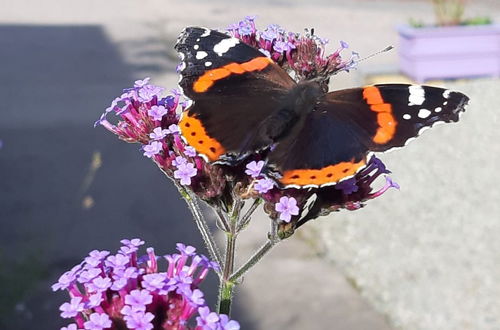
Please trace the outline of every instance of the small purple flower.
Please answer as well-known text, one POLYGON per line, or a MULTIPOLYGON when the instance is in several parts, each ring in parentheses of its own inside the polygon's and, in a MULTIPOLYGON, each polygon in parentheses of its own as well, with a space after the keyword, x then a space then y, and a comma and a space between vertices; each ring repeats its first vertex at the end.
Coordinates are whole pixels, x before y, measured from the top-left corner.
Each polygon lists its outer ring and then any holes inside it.
POLYGON ((290 43, 282 41, 276 41, 276 42, 273 47, 274 50, 279 53, 283 53, 291 49, 290 43))
POLYGON ((72 323, 73 324, 69 324, 67 327, 63 327, 59 330, 78 330, 78 328, 76 324, 72 323))
POLYGON ((151 101, 154 97, 158 97, 164 90, 164 88, 158 86, 150 85, 145 85, 139 90, 138 95, 138 100, 142 102, 147 102, 151 101))
POLYGON ((94 313, 92 314, 91 314, 88 321, 84 323, 85 329, 92 330, 100 330, 104 329, 109 328, 112 326, 112 322, 108 315, 103 313, 94 313))
POLYGON ((231 24, 227 27, 228 32, 229 31, 235 33, 239 28, 239 24, 235 23, 233 23, 231 24))
POLYGON ((114 270, 114 275, 119 276, 117 277, 128 279, 133 278, 137 278, 140 272, 136 267, 129 267, 125 269, 122 269, 124 268, 114 270))
POLYGON ((128 279, 126 278, 118 278, 118 279, 114 281, 111 287, 112 290, 117 291, 118 291, 124 288, 128 283, 128 279))
POLYGON ((53 285, 52 286, 52 290, 55 291, 63 289, 67 289, 76 279, 76 275, 75 272, 71 271, 67 271, 59 278, 57 283, 53 285))
POLYGON ((89 286, 91 290, 98 292, 102 292, 107 290, 107 289, 111 287, 112 283, 110 278, 106 277, 99 276, 93 280, 89 286))
POLYGON ((163 129, 160 127, 156 127, 153 131, 153 132, 149 134, 149 137, 154 140, 160 140, 164 138, 169 132, 169 130, 167 129, 163 129))
POLYGON ((61 316, 61 317, 66 318, 76 317, 77 313, 83 311, 84 307, 84 305, 82 302, 82 298, 80 297, 73 297, 70 303, 65 303, 60 306, 61 316))
POLYGON ((89 265, 93 267, 97 267, 102 261, 105 257, 106 257, 111 253, 108 251, 102 251, 94 250, 90 252, 88 257, 85 258, 85 262, 89 265))
POLYGON ((144 152, 143 155, 149 158, 151 158, 155 155, 159 153, 162 149, 162 143, 158 141, 153 141, 143 147, 144 152))
POLYGON ((260 34, 260 37, 263 39, 271 42, 278 38, 278 31, 275 29, 268 28, 260 34))
POLYGON ((275 206, 275 210, 279 213, 280 213, 280 219, 284 221, 285 222, 290 222, 291 220, 291 216, 294 215, 298 215, 299 213, 299 209, 297 206, 297 201, 292 197, 288 198, 290 197, 283 196, 282 198, 281 196, 279 203, 278 202, 275 206))
POLYGON ((379 196, 386 192, 388 189, 393 188, 397 189, 399 190, 400 188, 399 184, 398 184, 392 180, 389 176, 385 176, 386 183, 385 184, 382 188, 374 193, 371 194, 371 197, 374 198, 379 196))
POLYGON ((191 146, 187 146, 184 151, 184 154, 189 157, 195 157, 197 154, 196 150, 192 147, 191 146))
POLYGON ((150 79, 150 77, 147 77, 141 80, 136 80, 134 83, 134 87, 143 87, 149 83, 150 79))
POLYGON ((178 156, 172 161, 172 165, 176 167, 178 167, 180 166, 188 163, 188 160, 185 158, 181 156, 178 156))
POLYGON ((342 190, 343 193, 347 195, 349 195, 358 191, 359 188, 358 187, 356 183, 357 182, 355 178, 354 177, 349 179, 348 179, 336 184, 335 187, 335 189, 340 190, 342 190))
POLYGON ((97 293, 89 296, 89 301, 85 304, 85 308, 87 309, 94 308, 98 306, 104 301, 103 294, 101 293, 97 293))
POLYGON ((146 305, 148 305, 152 303, 153 299, 153 297, 148 290, 134 290, 129 293, 129 294, 125 296, 125 304, 129 305, 134 309, 138 311, 141 310, 141 311, 145 311, 146 309, 146 305))
POLYGON ((177 243, 177 250, 182 254, 188 256, 194 256, 196 251, 196 248, 192 246, 186 245, 182 243, 177 243))
POLYGON ((180 133, 180 131, 179 126, 175 124, 172 124, 168 127, 167 132, 170 134, 176 134, 180 133))
POLYGON ((145 313, 140 311, 138 311, 125 316, 126 324, 129 329, 142 330, 148 330, 153 329, 153 326, 151 322, 154 318, 153 314, 149 312, 145 313))
POLYGON ((197 170, 192 163, 187 163, 185 164, 180 164, 180 165, 176 167, 178 168, 174 173, 174 178, 179 179, 180 179, 180 183, 183 185, 190 185, 191 183, 191 178, 197 175, 197 170))
POLYGON ((154 120, 161 121, 163 116, 167 114, 168 113, 168 109, 163 106, 159 106, 155 105, 148 110, 148 115, 154 120))
POLYGON ((102 270, 99 268, 90 268, 81 272, 78 278, 78 282, 81 283, 86 283, 90 282, 95 278, 102 273, 102 270))
POLYGON ((349 44, 348 43, 344 41, 340 41, 341 48, 342 48, 344 49, 349 48, 349 44))
POLYGON ((125 255, 127 255, 137 251, 139 247, 143 245, 144 241, 138 238, 135 238, 131 240, 127 239, 124 239, 119 242, 123 244, 124 245, 120 248, 120 252, 121 252, 125 255))
POLYGON ((261 160, 257 162, 256 161, 252 161, 246 165, 246 169, 245 172, 246 174, 251 176, 251 177, 255 178, 259 176, 263 167, 264 167, 265 163, 265 162, 261 160))
POLYGON ((203 305, 205 304, 204 295, 202 291, 198 289, 194 289, 196 290, 193 290, 191 295, 190 298, 191 302, 199 306, 203 305))
POLYGON ((273 188, 274 184, 274 181, 268 178, 264 178, 259 180, 258 180, 254 186, 254 188, 258 193, 262 194, 266 193, 273 188))
POLYGON ((240 21, 238 31, 241 36, 248 36, 253 35, 251 34, 255 32, 254 26, 253 28, 251 21, 247 20, 240 21))
POLYGON ((222 314, 218 317, 220 317, 220 329, 223 330, 239 330, 240 328, 240 326, 238 322, 234 320, 230 320, 228 316, 224 314, 222 314))
POLYGON ((196 318, 197 324, 199 326, 203 327, 203 329, 217 329, 217 324, 219 321, 219 316, 214 312, 210 312, 210 311, 209 307, 204 306, 206 307, 202 307, 198 308, 198 312, 200 316, 196 318))
POLYGON ((142 287, 152 292, 155 291, 163 290, 166 284, 166 281, 167 277, 165 273, 156 273, 152 274, 148 274, 143 276, 142 287))
POLYGON ((112 267, 115 268, 125 268, 130 262, 130 258, 120 253, 117 254, 108 256, 105 262, 106 266, 112 267))

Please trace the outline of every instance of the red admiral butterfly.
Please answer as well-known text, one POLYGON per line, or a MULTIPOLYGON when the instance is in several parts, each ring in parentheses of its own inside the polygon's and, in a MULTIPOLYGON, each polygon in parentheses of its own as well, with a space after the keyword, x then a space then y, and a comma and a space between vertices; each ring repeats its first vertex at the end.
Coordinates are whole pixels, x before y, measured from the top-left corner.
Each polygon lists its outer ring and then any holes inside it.
POLYGON ((285 71, 262 53, 237 39, 216 31, 197 27, 189 27, 182 32, 175 47, 182 59, 179 84, 186 96, 195 102, 182 115, 179 125, 184 139, 210 162, 231 163, 239 161, 250 153, 267 149, 267 172, 283 187, 315 187, 335 184, 354 175, 366 166, 373 152, 381 152, 404 146, 424 129, 430 127, 439 122, 456 122, 468 101, 468 97, 461 93, 435 87, 403 84, 386 84, 341 90, 326 93, 317 80, 307 80, 296 83, 285 71))

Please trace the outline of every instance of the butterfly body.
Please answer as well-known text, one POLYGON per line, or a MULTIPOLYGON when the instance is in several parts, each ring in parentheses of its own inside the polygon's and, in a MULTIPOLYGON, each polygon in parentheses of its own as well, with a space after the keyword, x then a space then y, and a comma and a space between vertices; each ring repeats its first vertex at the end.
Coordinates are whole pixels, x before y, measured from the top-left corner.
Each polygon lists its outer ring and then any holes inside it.
POLYGON ((185 140, 210 162, 233 163, 241 161, 250 154, 266 150, 266 171, 280 186, 302 188, 332 185, 351 177, 366 167, 373 152, 381 152, 403 146, 422 131, 438 122, 456 122, 469 99, 463 94, 436 87, 402 84, 384 84, 329 92, 324 91, 325 80, 317 79, 296 82, 279 66, 256 49, 245 44, 241 41, 219 32, 203 28, 191 27, 182 32, 176 45, 182 59, 179 84, 185 95, 194 101, 193 105, 183 113, 180 123, 180 130, 185 140))

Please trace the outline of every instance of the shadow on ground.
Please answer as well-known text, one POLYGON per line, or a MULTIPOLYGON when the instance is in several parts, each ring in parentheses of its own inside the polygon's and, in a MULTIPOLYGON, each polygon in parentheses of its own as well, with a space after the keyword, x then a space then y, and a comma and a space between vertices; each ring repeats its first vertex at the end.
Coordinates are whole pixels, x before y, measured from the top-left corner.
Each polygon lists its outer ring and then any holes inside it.
MULTIPOLYGON (((135 80, 134 67, 125 63, 116 49, 99 26, 12 26, 0 26, 0 62, 8 64, 0 66, 0 74, 4 82, 0 92, 2 119, 0 123, 0 139, 4 142, 0 154, 0 293, 0 329, 11 329, 54 329, 68 323, 58 317, 58 307, 66 298, 66 294, 50 292, 50 287, 64 271, 76 264, 92 249, 116 250, 122 238, 141 237, 160 254, 172 253, 177 241, 201 247, 202 243, 185 206, 175 189, 153 164, 141 156, 139 145, 126 145, 101 128, 92 128, 93 123, 112 98, 135 80), (86 185, 93 158, 99 152, 102 163, 90 185, 86 185)), ((206 283, 209 302, 215 301, 216 280, 213 276, 206 283)), ((246 329, 253 328, 236 305, 235 315, 246 329)))

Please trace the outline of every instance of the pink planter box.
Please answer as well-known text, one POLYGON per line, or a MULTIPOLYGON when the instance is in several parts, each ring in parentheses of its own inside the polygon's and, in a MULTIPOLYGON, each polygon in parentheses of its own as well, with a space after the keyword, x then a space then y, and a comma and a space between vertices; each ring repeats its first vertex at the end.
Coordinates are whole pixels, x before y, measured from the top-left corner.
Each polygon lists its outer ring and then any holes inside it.
POLYGON ((400 70, 418 82, 422 82, 429 79, 458 78, 480 76, 489 76, 500 77, 500 25, 482 25, 477 26, 432 27, 420 28, 414 28, 407 26, 398 27, 399 37, 399 48, 400 70))

